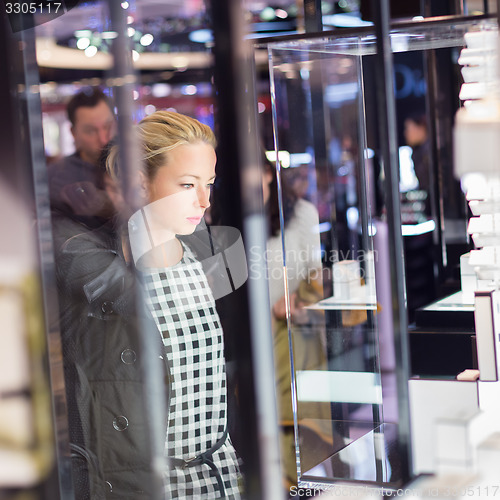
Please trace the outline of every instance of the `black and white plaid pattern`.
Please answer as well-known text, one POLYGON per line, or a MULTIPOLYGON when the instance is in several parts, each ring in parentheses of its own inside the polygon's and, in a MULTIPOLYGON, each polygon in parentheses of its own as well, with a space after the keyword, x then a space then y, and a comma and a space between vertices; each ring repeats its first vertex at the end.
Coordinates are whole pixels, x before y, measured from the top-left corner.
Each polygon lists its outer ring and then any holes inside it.
MULTIPOLYGON (((184 246, 184 256, 179 264, 168 268, 148 271, 144 278, 149 304, 165 345, 170 365, 172 379, 169 421, 166 443, 167 456, 188 460, 211 448, 222 437, 226 424, 226 384, 223 334, 214 299, 201 265, 188 247, 184 246)), ((206 464, 186 468, 172 467, 167 473, 165 498, 196 498, 211 499, 220 497, 216 477, 206 464)), ((228 436, 225 444, 213 454, 213 458, 226 489, 226 498, 240 499, 238 484, 240 475, 236 453, 228 436)))

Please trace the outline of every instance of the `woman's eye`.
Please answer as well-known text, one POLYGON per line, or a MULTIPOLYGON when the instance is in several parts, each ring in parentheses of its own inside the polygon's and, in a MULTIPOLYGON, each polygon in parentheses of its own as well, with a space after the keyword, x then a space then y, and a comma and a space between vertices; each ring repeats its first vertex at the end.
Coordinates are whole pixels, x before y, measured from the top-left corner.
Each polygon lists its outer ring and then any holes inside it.
POLYGON ((195 185, 191 184, 183 184, 180 186, 186 189, 190 189, 195 185))

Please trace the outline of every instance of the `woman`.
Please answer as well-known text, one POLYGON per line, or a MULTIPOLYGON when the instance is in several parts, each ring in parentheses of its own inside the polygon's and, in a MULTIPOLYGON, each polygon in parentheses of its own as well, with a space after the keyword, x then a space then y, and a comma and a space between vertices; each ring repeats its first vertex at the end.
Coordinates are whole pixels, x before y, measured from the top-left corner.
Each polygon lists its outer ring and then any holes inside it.
MULTIPOLYGON (((60 311, 60 319, 75 493, 77 500, 126 499, 134 500, 156 498, 158 476, 162 476, 165 498, 240 499, 238 458, 226 431, 226 387, 223 336, 213 297, 198 257, 206 250, 206 238, 193 234, 209 205, 210 188, 215 176, 215 138, 209 127, 178 113, 156 112, 136 126, 144 157, 136 185, 142 197, 141 206, 128 225, 112 223, 93 230, 67 218, 54 218, 54 238, 60 311), (160 436, 168 465, 162 474, 153 458, 158 442, 151 435, 160 436), (152 366, 157 374, 156 385, 145 377, 144 365, 152 366), (156 412, 147 411, 152 400, 156 401, 156 412), (165 399, 166 407, 157 403, 165 399)), ((127 206, 118 189, 120 174, 116 145, 110 151, 107 164, 110 176, 107 189, 113 188, 113 199, 121 221, 126 220, 134 210, 127 206)))
MULTIPOLYGON (((239 485, 240 476, 237 457, 227 432, 226 384, 223 334, 213 295, 195 250, 201 244, 194 233, 210 203, 210 193, 215 177, 215 136, 210 128, 189 117, 174 112, 160 111, 147 117, 138 124, 138 132, 144 158, 143 169, 139 174, 144 206, 130 218, 128 234, 132 256, 144 288, 147 304, 163 340, 170 370, 170 397, 167 433, 165 446, 171 466, 165 474, 165 498, 240 498, 239 485)), ((111 152, 108 163, 112 177, 117 178, 116 150, 111 152)))

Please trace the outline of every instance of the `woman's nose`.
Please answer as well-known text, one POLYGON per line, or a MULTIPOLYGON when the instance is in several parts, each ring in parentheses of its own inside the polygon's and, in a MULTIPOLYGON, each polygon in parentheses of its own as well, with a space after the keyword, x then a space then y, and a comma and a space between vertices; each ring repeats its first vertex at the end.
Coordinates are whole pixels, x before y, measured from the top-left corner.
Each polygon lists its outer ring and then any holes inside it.
POLYGON ((210 197, 210 192, 209 190, 204 188, 201 188, 197 190, 197 198, 198 204, 201 208, 206 209, 210 206, 209 195, 210 197))

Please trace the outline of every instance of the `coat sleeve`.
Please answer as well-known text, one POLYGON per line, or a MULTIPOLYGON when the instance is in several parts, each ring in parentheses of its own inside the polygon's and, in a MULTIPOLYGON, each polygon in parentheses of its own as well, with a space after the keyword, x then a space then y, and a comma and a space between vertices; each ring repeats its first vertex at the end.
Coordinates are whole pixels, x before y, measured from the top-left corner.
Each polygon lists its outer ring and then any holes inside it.
POLYGON ((90 305, 89 314, 104 318, 110 305, 103 303, 104 298, 113 296, 114 310, 126 314, 130 311, 131 301, 133 299, 134 277, 121 255, 115 250, 113 241, 109 238, 100 238, 91 232, 83 233, 73 236, 63 243, 57 256, 56 273, 59 288, 74 299, 90 305))
MULTIPOLYGON (((116 248, 115 241, 107 234, 97 231, 70 232, 66 226, 57 236, 60 243, 56 250, 56 269, 60 307, 60 319, 68 405, 70 438, 72 447, 74 481, 85 494, 77 496, 78 500, 100 499, 103 492, 107 497, 110 484, 117 498, 150 498, 149 491, 152 483, 151 454, 151 423, 145 408, 145 397, 152 389, 144 377, 143 366, 155 360, 145 359, 143 340, 145 334, 156 334, 150 320, 145 332, 143 313, 137 313, 135 275, 116 248)), ((164 352, 154 349, 156 363, 164 352)), ((159 340, 158 349, 163 347, 159 340)))

